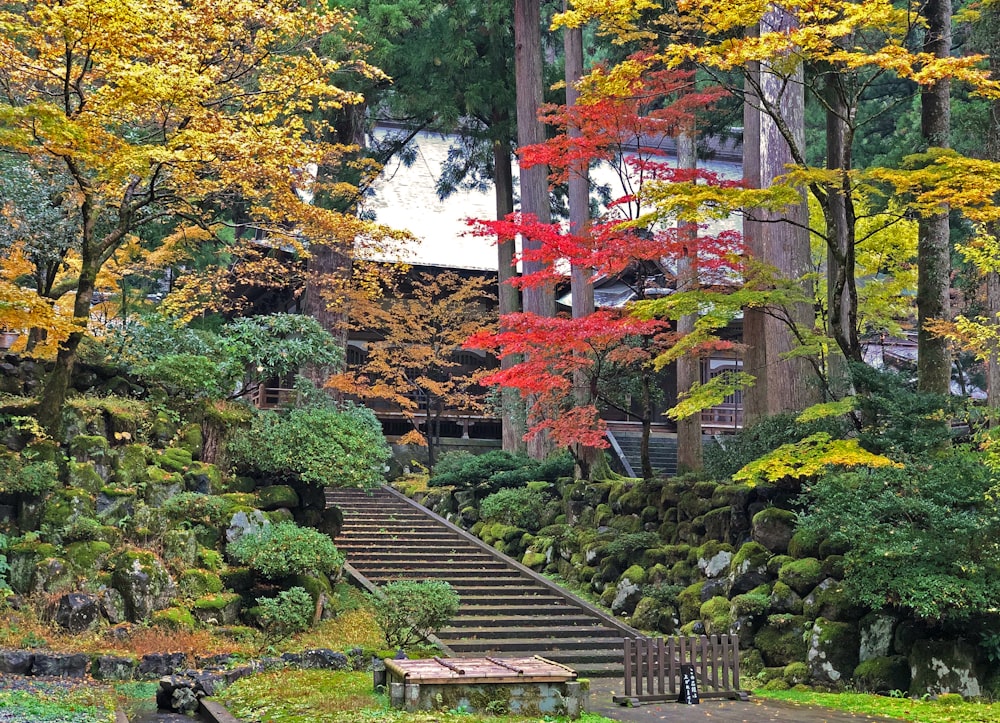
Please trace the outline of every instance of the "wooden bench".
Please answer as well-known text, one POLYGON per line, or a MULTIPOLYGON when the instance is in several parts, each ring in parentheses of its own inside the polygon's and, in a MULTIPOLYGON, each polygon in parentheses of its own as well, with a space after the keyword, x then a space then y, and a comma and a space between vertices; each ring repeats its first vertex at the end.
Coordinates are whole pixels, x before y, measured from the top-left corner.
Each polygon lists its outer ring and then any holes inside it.
POLYGON ((643 703, 677 701, 682 691, 682 666, 693 666, 700 698, 726 698, 748 701, 748 692, 740 689, 739 650, 738 636, 714 636, 654 638, 626 638, 624 642, 624 695, 614 697, 614 701, 621 705, 638 705, 643 703))

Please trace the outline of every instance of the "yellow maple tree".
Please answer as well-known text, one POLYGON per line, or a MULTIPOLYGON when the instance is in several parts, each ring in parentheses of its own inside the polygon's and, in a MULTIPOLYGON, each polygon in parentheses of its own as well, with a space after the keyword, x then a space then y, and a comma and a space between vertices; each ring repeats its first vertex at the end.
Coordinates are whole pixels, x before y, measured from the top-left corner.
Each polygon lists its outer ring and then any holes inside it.
MULTIPOLYGON (((170 219, 209 229, 237 201, 276 244, 299 249, 304 239, 348 247, 370 228, 352 213, 331 211, 308 202, 319 192, 329 197, 349 196, 357 190, 329 173, 309 174, 309 167, 338 168, 354 149, 324 140, 333 137, 323 114, 361 100, 335 82, 349 73, 377 77, 380 72, 364 62, 354 38, 350 15, 318 1, 228 0, 167 0, 151 3, 135 0, 5 0, 0 7, 0 148, 10 154, 55 164, 69 179, 73 209, 80 223, 67 268, 72 292, 71 330, 60 341, 55 367, 44 388, 38 416, 49 429, 57 425, 78 347, 90 320, 93 295, 102 269, 144 224, 170 219)), ((8 306, 17 304, 16 278, 5 272, 1 301, 8 306)))

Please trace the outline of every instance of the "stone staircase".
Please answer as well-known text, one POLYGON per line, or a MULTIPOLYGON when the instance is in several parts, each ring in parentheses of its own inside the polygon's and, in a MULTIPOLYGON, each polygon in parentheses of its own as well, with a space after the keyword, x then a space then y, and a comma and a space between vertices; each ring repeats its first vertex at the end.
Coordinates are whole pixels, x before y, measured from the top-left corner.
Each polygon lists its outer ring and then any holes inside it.
POLYGON ((637 637, 637 632, 483 543, 472 535, 388 487, 369 493, 360 490, 332 489, 327 491, 327 504, 339 506, 345 515, 342 531, 334 542, 347 556, 346 572, 370 588, 398 579, 444 579, 452 585, 461 597, 460 610, 448 627, 438 632, 437 638, 453 655, 480 656, 489 655, 540 656, 571 667, 582 677, 623 676, 623 636, 637 637))
MULTIPOLYGON (((653 468, 656 472, 664 476, 675 476, 677 471, 677 439, 675 434, 654 431, 650 439, 650 461, 653 468)), ((636 475, 641 475, 642 471, 641 456, 641 430, 618 427, 612 429, 615 440, 636 475)))

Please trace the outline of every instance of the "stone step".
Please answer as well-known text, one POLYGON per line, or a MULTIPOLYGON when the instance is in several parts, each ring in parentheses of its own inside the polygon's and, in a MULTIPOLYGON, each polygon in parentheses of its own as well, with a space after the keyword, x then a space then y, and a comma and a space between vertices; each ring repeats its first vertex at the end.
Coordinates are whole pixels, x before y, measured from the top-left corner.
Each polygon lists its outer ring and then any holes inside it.
POLYGON ((581 614, 567 614, 561 615, 556 618, 546 618, 531 614, 518 616, 507 613, 500 615, 465 615, 461 613, 450 622, 449 629, 486 628, 490 626, 501 626, 505 629, 532 628, 549 628, 555 626, 582 628, 580 627, 592 628, 596 634, 617 634, 617 631, 612 631, 595 624, 594 619, 581 614))
POLYGON ((403 578, 408 579, 416 578, 471 579, 481 579, 487 576, 488 571, 477 569, 465 569, 445 570, 433 567, 401 569, 379 567, 381 568, 362 568, 358 570, 374 581, 379 581, 403 578))
MULTIPOLYGON (((528 638, 485 637, 487 636, 471 637, 464 636, 460 639, 448 641, 449 646, 456 654, 462 654, 499 649, 520 654, 536 650, 539 646, 540 641, 544 641, 548 650, 566 652, 589 652, 612 660, 616 654, 620 658, 623 654, 623 638, 571 637, 549 636, 545 638, 532 637, 528 638)), ((439 635, 440 639, 446 642, 447 638, 439 635)))
POLYGON ((561 603, 561 598, 554 596, 547 597, 536 595, 515 594, 505 595, 496 594, 468 595, 460 593, 460 598, 463 605, 482 605, 505 606, 509 605, 514 606, 523 604, 526 602, 530 604, 547 604, 552 605, 561 603))
POLYGON ((526 626, 513 624, 504 626, 496 626, 497 620, 486 621, 492 625, 460 627, 453 624, 439 632, 439 637, 446 637, 450 639, 479 639, 490 640, 511 638, 516 639, 528 636, 533 639, 552 638, 569 639, 575 636, 586 636, 587 640, 606 638, 621 641, 622 639, 617 632, 592 625, 555 625, 549 624, 544 631, 539 632, 535 626, 526 626))

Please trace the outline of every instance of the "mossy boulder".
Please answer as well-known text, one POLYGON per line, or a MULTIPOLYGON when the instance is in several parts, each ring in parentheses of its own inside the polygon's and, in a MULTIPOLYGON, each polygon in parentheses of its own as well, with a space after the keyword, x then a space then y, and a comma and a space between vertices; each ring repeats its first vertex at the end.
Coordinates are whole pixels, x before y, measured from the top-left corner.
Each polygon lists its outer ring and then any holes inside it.
POLYGON ((526 567, 536 570, 542 569, 547 563, 546 553, 529 550, 523 554, 521 562, 526 567))
POLYGON ((147 467, 147 473, 149 480, 144 490, 144 499, 149 506, 156 507, 161 507, 166 501, 185 490, 183 476, 178 472, 171 472, 156 466, 147 467))
POLYGON ((639 600, 634 610, 631 620, 631 625, 640 630, 672 634, 674 627, 674 623, 671 609, 665 606, 657 599, 650 597, 644 597, 639 600))
POLYGON ((73 488, 82 490, 94 496, 105 484, 105 480, 100 476, 92 463, 88 462, 78 462, 71 459, 67 465, 67 486, 73 488))
POLYGON ((244 567, 231 567, 219 572, 220 577, 225 587, 234 591, 242 593, 250 590, 254 585, 256 578, 252 570, 244 567))
POLYGON ((800 595, 806 595, 817 586, 822 578, 822 563, 815 558, 804 558, 799 560, 793 560, 783 564, 778 573, 778 579, 794 590, 800 595))
POLYGON ((887 613, 873 612, 862 618, 859 625, 860 640, 859 657, 861 662, 874 658, 889 656, 893 649, 894 633, 897 622, 896 617, 887 613))
POLYGON ((733 623, 731 602, 725 597, 717 596, 708 600, 701 605, 699 612, 699 616, 703 623, 707 634, 728 634, 733 623))
POLYGON ((222 491, 222 476, 220 470, 214 465, 194 460, 183 473, 184 487, 189 491, 209 495, 222 491))
POLYGON ((727 506, 713 509, 703 515, 701 519, 705 529, 706 536, 710 539, 727 541, 736 537, 733 533, 734 527, 734 518, 732 508, 727 506))
POLYGON ((204 624, 219 625, 232 625, 238 620, 242 602, 241 596, 234 593, 216 593, 218 594, 207 595, 196 600, 191 607, 191 612, 194 617, 204 624))
POLYGON ((286 485, 273 485, 257 489, 257 506, 261 509, 267 511, 275 510, 281 508, 295 509, 299 504, 299 499, 298 495, 293 487, 286 485))
POLYGON ((742 545, 730 561, 729 576, 732 583, 731 588, 731 594, 740 594, 748 592, 769 580, 771 576, 768 572, 768 561, 772 556, 770 551, 758 542, 749 542, 742 545))
POLYGON ((152 449, 142 444, 130 444, 120 449, 118 453, 118 463, 115 478, 118 487, 137 488, 148 482, 149 476, 147 469, 154 455, 152 449))
POLYGON ((196 423, 193 423, 185 425, 178 430, 175 443, 177 447, 184 449, 195 459, 199 459, 202 453, 203 447, 203 435, 201 425, 196 423))
POLYGON ((960 639, 951 640, 918 640, 913 645, 908 658, 912 678, 909 690, 911 695, 955 693, 971 698, 982 696, 984 688, 980 680, 986 679, 986 672, 978 663, 978 653, 976 644, 960 639))
POLYGON ((192 531, 187 529, 178 528, 167 530, 163 535, 163 555, 165 560, 176 568, 191 568, 197 560, 198 546, 197 538, 192 531))
POLYGON ((806 683, 810 678, 810 671, 808 666, 804 662, 798 661, 785 666, 782 673, 782 679, 790 686, 800 685, 806 683))
POLYGON ((97 517, 102 523, 115 525, 134 515, 137 496, 136 490, 131 488, 103 487, 95 499, 95 509, 97 517))
POLYGON ((770 606, 773 613, 789 613, 795 615, 801 615, 803 611, 803 601, 801 597, 785 583, 777 580, 772 589, 770 599, 770 606))
POLYGON ((188 598, 196 598, 211 594, 221 593, 224 588, 223 582, 217 573, 202 569, 195 568, 185 570, 178 576, 178 586, 180 594, 188 598))
POLYGON ((64 555, 75 573, 79 576, 86 579, 94 579, 99 571, 102 570, 112 550, 112 546, 106 541, 87 541, 75 542, 66 546, 64 555))
POLYGON ((730 545, 714 540, 710 540, 696 550, 696 564, 701 573, 710 579, 721 576, 729 570, 734 553, 730 545))
POLYGON ((803 612, 807 617, 814 618, 822 617, 830 620, 845 621, 856 621, 863 611, 850 597, 846 591, 843 583, 832 578, 825 578, 803 599, 803 612))
POLYGON ((682 623, 686 623, 700 619, 700 609, 703 602, 701 596, 704 585, 704 580, 690 585, 677 594, 678 612, 682 623))
POLYGON ((34 587, 37 569, 41 560, 54 556, 56 552, 55 546, 49 543, 43 543, 37 539, 29 539, 18 542, 9 547, 6 554, 9 567, 7 578, 8 583, 13 591, 20 594, 29 594, 34 587))
POLYGON ((867 659, 861 662, 853 671, 852 680, 854 687, 863 691, 885 694, 894 691, 907 692, 911 684, 911 672, 907 659, 902 656, 881 656, 867 659))
POLYGON ((108 567, 112 570, 112 586, 122 594, 128 619, 134 621, 140 621, 149 617, 154 611, 167 607, 177 590, 173 580, 158 557, 150 551, 135 549, 124 549, 112 557, 108 567))
POLYGON ((788 554, 795 558, 816 557, 819 555, 819 548, 821 541, 820 536, 813 532, 807 530, 799 529, 794 532, 788 544, 787 550, 788 554))
POLYGON ((78 435, 71 440, 69 446, 71 456, 78 462, 84 462, 92 464, 95 471, 105 483, 110 479, 114 464, 114 456, 111 451, 109 442, 106 437, 98 435, 78 435))
POLYGON ((785 553, 794 533, 796 518, 795 512, 778 508, 767 508, 754 515, 751 521, 751 535, 752 539, 774 553, 785 553))
POLYGON ((186 471, 192 464, 194 460, 190 451, 179 447, 171 447, 162 451, 156 459, 157 466, 171 472, 182 473, 186 471))
POLYGON ((158 626, 174 630, 191 630, 195 628, 197 623, 195 618, 189 609, 182 607, 174 606, 155 611, 150 616, 150 622, 158 626))
POLYGON ((642 595, 642 590, 647 578, 645 570, 639 565, 632 565, 620 577, 615 588, 615 594, 610 606, 612 611, 616 614, 632 614, 642 595))
POLYGON ((859 635, 856 624, 831 621, 824 618, 819 618, 814 621, 808 640, 808 650, 805 658, 814 679, 826 683, 837 684, 846 681, 858 665, 859 635))
POLYGON ((95 517, 95 505, 94 496, 82 489, 64 488, 54 491, 46 501, 41 521, 43 526, 54 531, 64 528, 82 517, 95 517))
POLYGON ((803 616, 783 615, 772 615, 767 617, 767 622, 754 636, 754 646, 759 650, 766 665, 783 667, 793 662, 805 660, 808 647, 804 637, 807 627, 807 621, 803 616))

